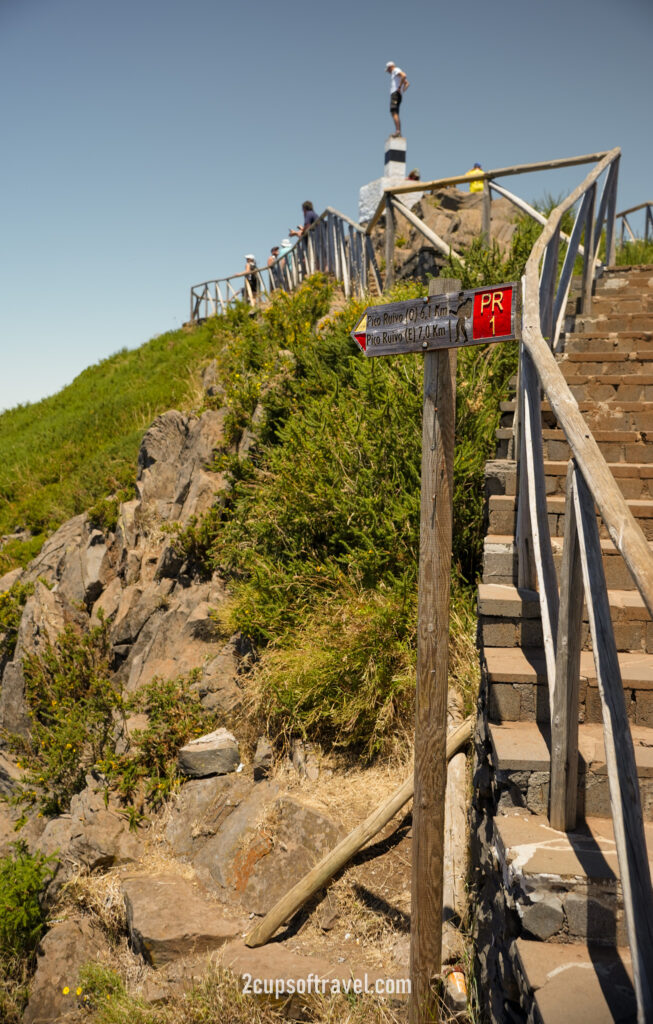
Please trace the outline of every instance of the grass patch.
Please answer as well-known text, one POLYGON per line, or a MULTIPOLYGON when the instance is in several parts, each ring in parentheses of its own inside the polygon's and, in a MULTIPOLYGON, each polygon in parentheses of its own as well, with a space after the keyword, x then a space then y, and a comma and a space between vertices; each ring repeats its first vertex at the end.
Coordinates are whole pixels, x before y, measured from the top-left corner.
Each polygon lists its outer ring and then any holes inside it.
POLYGON ((628 241, 616 248, 616 265, 624 266, 653 264, 653 241, 646 241, 642 239, 638 239, 634 241, 628 241))
POLYGON ((22 405, 0 414, 0 535, 28 529, 33 536, 27 542, 11 541, 0 550, 0 574, 29 561, 37 553, 45 537, 67 519, 122 488, 133 487, 134 468, 141 437, 155 416, 171 408, 186 407, 197 399, 199 370, 216 352, 216 342, 213 322, 191 329, 184 328, 155 338, 134 351, 123 350, 87 369, 59 393, 38 403, 22 405))
MULTIPOLYGON (((290 999, 267 996, 256 998, 242 992, 243 983, 230 972, 215 965, 209 966, 206 977, 186 994, 172 997, 164 1005, 151 1006, 128 994, 122 981, 116 973, 99 965, 89 964, 82 969, 79 1002, 86 1007, 92 1024, 217 1024, 277 1024, 289 1020, 284 1008, 290 999)), ((368 996, 352 996, 331 995, 307 996, 302 1019, 313 1024, 397 1024, 402 1017, 380 1001, 368 996)))

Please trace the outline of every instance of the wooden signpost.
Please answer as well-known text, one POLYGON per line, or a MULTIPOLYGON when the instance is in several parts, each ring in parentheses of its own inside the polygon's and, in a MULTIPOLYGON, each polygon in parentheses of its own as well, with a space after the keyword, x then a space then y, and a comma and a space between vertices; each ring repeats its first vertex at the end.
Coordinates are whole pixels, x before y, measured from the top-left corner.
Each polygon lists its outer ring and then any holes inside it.
POLYGON ((426 298, 368 308, 351 334, 367 357, 424 351, 423 415, 418 603, 418 637, 413 808, 413 839, 409 1023, 420 1024, 437 1020, 437 998, 432 981, 441 971, 444 823, 448 673, 448 651, 455 413, 456 349, 463 346, 518 339, 521 335, 520 287, 516 283, 462 292, 458 280, 433 278, 426 298))

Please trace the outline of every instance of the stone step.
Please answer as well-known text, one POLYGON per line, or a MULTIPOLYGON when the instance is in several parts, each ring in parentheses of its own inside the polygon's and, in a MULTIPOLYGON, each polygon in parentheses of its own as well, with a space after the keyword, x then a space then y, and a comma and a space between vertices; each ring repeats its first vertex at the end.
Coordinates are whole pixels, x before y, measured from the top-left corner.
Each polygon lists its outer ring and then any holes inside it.
POLYGON ((630 266, 616 266, 603 269, 603 273, 596 285, 596 292, 601 295, 610 292, 621 292, 633 290, 639 293, 643 290, 653 288, 653 266, 641 264, 630 266))
POLYGON ((624 353, 623 358, 627 358, 626 353, 634 353, 640 351, 646 354, 653 344, 653 331, 626 331, 612 334, 587 332, 580 334, 569 332, 564 335, 562 339, 563 356, 584 352, 593 353, 599 358, 603 353, 618 352, 624 353))
MULTIPOLYGON (((606 375, 611 376, 617 375, 630 377, 641 374, 649 376, 653 373, 653 344, 646 346, 615 348, 613 344, 610 349, 605 348, 596 348, 597 341, 593 338, 591 348, 579 351, 566 350, 559 360, 562 375, 573 374, 591 375, 596 378, 606 375)), ((632 340, 637 345, 637 338, 632 340)))
MULTIPOLYGON (((592 433, 606 461, 610 463, 653 463, 653 439, 638 431, 593 430, 592 433)), ((542 433, 544 459, 552 461, 567 461, 570 457, 569 446, 562 430, 545 428, 542 433)), ((513 443, 513 428, 499 427, 496 432, 497 446, 496 459, 507 459, 513 443)))
MULTIPOLYGON (((488 527, 488 534, 515 535, 517 498, 513 495, 491 495, 488 501, 489 518, 488 527)), ((638 522, 646 538, 653 539, 653 500, 642 498, 626 499, 629 509, 638 522)), ((565 496, 561 495, 549 495, 546 502, 549 528, 552 537, 562 537, 564 533, 565 496)), ((609 536, 601 518, 597 516, 600 536, 605 537, 609 536)))
POLYGON ((625 295, 620 291, 611 290, 598 292, 592 297, 591 315, 603 315, 626 314, 653 312, 653 290, 644 291, 634 290, 629 294, 625 295))
MULTIPOLYGON (((511 647, 495 647, 485 646, 483 653, 489 689, 489 718, 496 723, 550 722, 549 693, 543 648, 511 647)), ((618 656, 628 715, 634 726, 653 727, 653 655, 642 651, 621 651, 618 656)), ((579 721, 601 725, 602 713, 592 650, 582 650, 580 662, 579 721)))
MULTIPOLYGON (((616 402, 589 400, 581 400, 576 395, 579 409, 591 430, 605 430, 653 432, 653 403, 644 401, 622 401, 616 402)), ((500 402, 500 426, 504 428, 511 427, 516 406, 516 400, 500 402)), ((543 426, 553 430, 558 426, 557 419, 548 401, 542 401, 541 406, 541 417, 543 426)))
POLYGON ((653 330, 653 313, 647 311, 630 313, 626 312, 603 314, 592 312, 588 314, 580 314, 575 316, 574 333, 583 333, 588 330, 593 333, 604 331, 609 333, 633 330, 653 330))
MULTIPOLYGON (((487 533, 484 542, 484 561, 483 582, 490 584, 515 584, 518 580, 518 567, 514 536, 510 534, 495 534, 487 533)), ((602 558, 607 587, 611 590, 635 591, 635 585, 623 558, 609 537, 605 536, 601 540, 602 558)), ((563 551, 563 536, 557 535, 551 538, 554 562, 559 574, 563 551)), ((653 553, 653 543, 651 547, 653 553)))
MULTIPOLYGON (((653 497, 653 463, 623 463, 609 463, 609 467, 625 498, 653 497)), ((514 460, 494 460, 485 464, 486 496, 492 494, 516 494, 516 464, 514 460)), ((567 461, 545 460, 544 466, 546 494, 564 494, 566 489, 567 461)))
MULTIPOLYGON (((505 812, 512 808, 525 808, 533 814, 548 815, 550 767, 550 732, 544 724, 533 721, 488 723, 487 734, 491 764, 494 770, 491 783, 494 800, 501 811, 505 812)), ((578 805, 580 822, 588 817, 611 818, 609 791, 603 739, 603 726, 595 723, 579 725, 579 758, 578 805)), ((631 724, 644 820, 653 821, 653 729, 631 724)))
POLYGON ((541 1024, 583 1024, 589 1020, 592 1024, 635 1024, 637 1013, 631 958, 629 948, 608 949, 585 944, 558 945, 517 939, 512 948, 513 967, 521 997, 521 1008, 525 1019, 541 1024))
POLYGON ((653 402, 653 373, 631 374, 599 374, 587 373, 581 374, 576 372, 576 365, 565 360, 560 365, 567 382, 578 402, 626 402, 649 403, 653 402))
MULTIPOLYGON (((482 582, 478 589, 478 604, 479 626, 484 647, 499 647, 508 648, 523 645, 533 648, 541 647, 543 642, 540 615, 539 596, 536 591, 518 587, 513 583, 482 582)), ((639 592, 635 589, 614 589, 607 590, 617 651, 634 651, 653 654, 653 624, 639 592)), ((582 637, 583 649, 590 650, 591 644, 587 611, 584 607, 583 614, 582 637)))
MULTIPOLYGON (((547 817, 518 812, 495 816, 493 824, 493 843, 506 891, 507 910, 517 914, 522 939, 564 944, 591 943, 603 948, 627 945, 623 906, 623 898, 613 825, 609 819, 591 818, 570 833, 558 832, 549 825, 547 817)), ((649 858, 653 857, 653 824, 647 823, 645 828, 649 858)))

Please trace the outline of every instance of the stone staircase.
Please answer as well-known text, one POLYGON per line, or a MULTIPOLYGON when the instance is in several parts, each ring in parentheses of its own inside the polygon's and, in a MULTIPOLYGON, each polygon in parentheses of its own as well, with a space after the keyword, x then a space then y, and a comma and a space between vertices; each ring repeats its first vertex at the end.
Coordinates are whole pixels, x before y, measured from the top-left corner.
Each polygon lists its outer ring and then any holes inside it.
MULTIPOLYGON (((609 799, 601 709, 585 608, 581 662, 579 749, 579 825, 573 833, 558 833, 548 825, 550 750, 548 694, 538 597, 534 591, 518 588, 515 550, 516 464, 510 459, 514 402, 503 405, 496 460, 486 467, 488 529, 485 541, 484 572, 478 595, 479 628, 483 673, 477 740, 475 862, 477 869, 477 940, 481 989, 488 994, 489 1017, 494 1021, 529 1021, 547 1024, 636 1020, 636 1009, 609 799)), ((608 268, 596 286, 591 315, 574 317, 558 363, 633 513, 653 547, 653 267, 608 268)), ((599 520, 610 606, 635 750, 649 849, 653 858, 653 624, 622 560, 599 520)), ((548 520, 557 565, 562 551, 568 445, 547 402, 541 404, 548 520)))

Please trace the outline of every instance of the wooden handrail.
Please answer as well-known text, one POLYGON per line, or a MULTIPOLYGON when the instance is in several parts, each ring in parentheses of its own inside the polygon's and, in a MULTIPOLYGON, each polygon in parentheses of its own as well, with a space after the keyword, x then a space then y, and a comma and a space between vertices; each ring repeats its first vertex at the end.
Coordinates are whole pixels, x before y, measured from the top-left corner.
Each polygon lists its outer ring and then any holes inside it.
POLYGON ((592 494, 613 542, 622 555, 650 614, 653 619, 653 556, 642 531, 632 514, 605 460, 551 351, 540 330, 539 301, 539 263, 564 213, 571 208, 621 151, 617 147, 604 157, 577 188, 552 213, 547 224, 534 246, 525 271, 523 342, 534 362, 543 388, 585 479, 591 482, 592 494))
POLYGON ((641 209, 653 207, 653 201, 647 201, 617 213, 616 212, 616 217, 619 218, 623 217, 629 214, 640 210, 641 209))
MULTIPOLYGON (((562 215, 581 200, 558 290, 566 298, 570 273, 582 228, 586 231, 581 304, 589 309, 595 256, 605 218, 607 253, 613 250, 619 149, 612 150, 602 158, 573 193, 553 211, 532 250, 524 272, 523 336, 518 387, 520 443, 519 521, 529 536, 517 538, 520 558, 532 553, 536 563, 551 709, 551 752, 550 821, 555 828, 574 828, 576 819, 576 788, 580 609, 583 590, 587 606, 604 727, 603 735, 612 814, 640 1024, 653 1019, 653 898, 636 764, 611 617, 595 510, 596 504, 614 544, 623 557, 648 610, 653 618, 653 555, 584 419, 544 335, 554 321, 553 297, 562 215), (552 564, 551 539, 542 511, 544 470, 540 436, 539 388, 535 387, 534 371, 573 453, 568 477, 560 603, 552 564), (598 179, 607 173, 595 225, 594 220, 598 179), (528 517, 521 505, 528 504, 528 517)), ((526 570, 520 564, 520 579, 526 570)))
MULTIPOLYGON (((526 164, 513 165, 488 171, 480 171, 474 175, 474 180, 490 181, 494 178, 574 166, 590 163, 595 163, 606 156, 606 151, 598 153, 526 164)), ((389 192, 394 195, 416 192, 432 191, 463 183, 469 183, 471 177, 468 173, 424 182, 403 182, 397 185, 389 185, 384 188, 384 193, 389 192)), ((367 225, 366 230, 368 235, 384 212, 385 207, 384 198, 382 197, 372 218, 367 225)))

